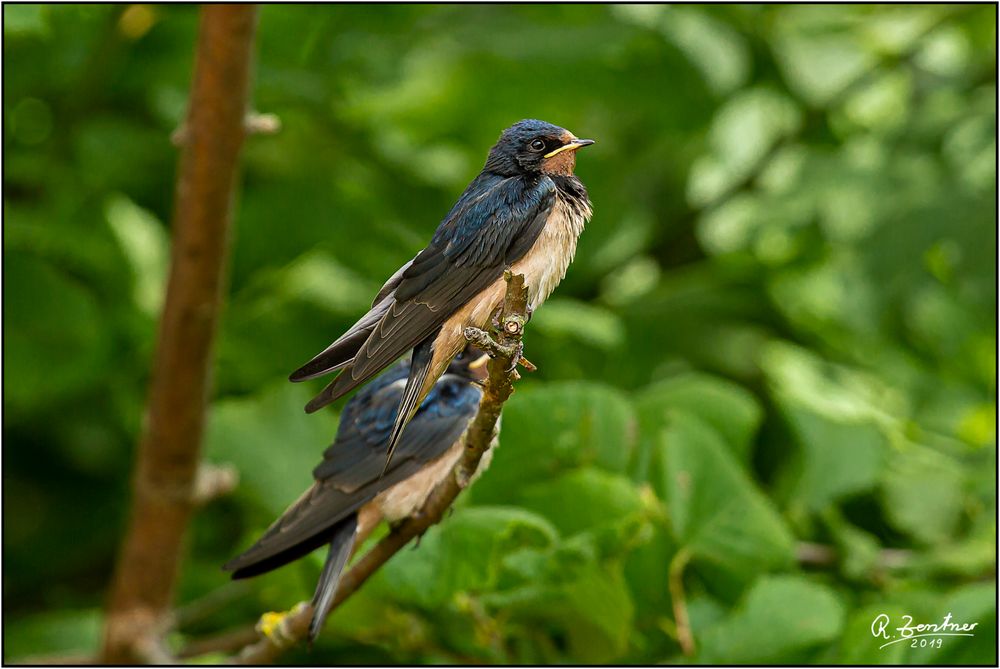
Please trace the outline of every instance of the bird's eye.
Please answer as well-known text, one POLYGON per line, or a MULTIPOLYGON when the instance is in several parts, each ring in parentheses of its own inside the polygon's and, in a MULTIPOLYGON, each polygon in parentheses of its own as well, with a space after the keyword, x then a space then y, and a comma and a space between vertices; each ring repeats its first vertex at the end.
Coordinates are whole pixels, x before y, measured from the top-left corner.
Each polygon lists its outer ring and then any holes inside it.
POLYGON ((545 143, 540 139, 536 139, 531 141, 529 147, 534 151, 542 151, 545 147, 545 143))

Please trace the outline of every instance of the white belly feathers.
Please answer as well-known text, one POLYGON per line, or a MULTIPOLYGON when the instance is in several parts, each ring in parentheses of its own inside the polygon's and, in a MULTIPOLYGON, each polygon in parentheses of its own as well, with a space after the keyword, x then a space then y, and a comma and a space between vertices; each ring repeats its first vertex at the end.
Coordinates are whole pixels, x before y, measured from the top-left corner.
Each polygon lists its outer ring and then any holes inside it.
POLYGON ((528 252, 511 267, 514 274, 524 274, 529 293, 529 308, 533 310, 545 301, 564 277, 575 254, 578 238, 591 214, 589 206, 582 211, 559 195, 552 212, 538 238, 528 252))

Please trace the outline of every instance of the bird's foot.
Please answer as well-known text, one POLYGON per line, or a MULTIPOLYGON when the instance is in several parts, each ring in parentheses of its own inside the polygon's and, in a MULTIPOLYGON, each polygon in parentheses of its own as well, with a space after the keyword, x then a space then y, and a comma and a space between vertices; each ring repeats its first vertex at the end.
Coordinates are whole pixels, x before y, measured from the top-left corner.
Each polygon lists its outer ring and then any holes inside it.
MULTIPOLYGON (((487 332, 475 327, 466 327, 464 333, 466 340, 484 351, 492 358, 503 357, 512 360, 507 373, 514 372, 515 368, 519 365, 529 372, 537 371, 537 366, 523 356, 523 342, 519 341, 512 345, 505 345, 498 342, 487 332)), ((518 327, 524 326, 518 323, 518 327)))
POLYGON ((502 328, 500 320, 503 310, 503 305, 501 304, 494 310, 490 318, 490 323, 494 331, 500 331, 502 328))
POLYGON ((304 608, 310 605, 305 602, 300 602, 290 610, 281 612, 266 612, 259 619, 255 627, 258 632, 267 638, 278 648, 285 648, 295 644, 297 640, 289 628, 289 620, 298 617, 304 608))
POLYGON ((464 331, 464 335, 467 341, 473 344, 488 354, 491 358, 502 357, 506 358, 511 357, 514 353, 514 347, 510 346, 506 346, 498 342, 488 333, 480 328, 472 327, 467 327, 464 331))
POLYGON ((510 358, 510 366, 505 370, 507 374, 514 372, 517 366, 523 359, 523 342, 519 341, 513 346, 513 354, 510 358))

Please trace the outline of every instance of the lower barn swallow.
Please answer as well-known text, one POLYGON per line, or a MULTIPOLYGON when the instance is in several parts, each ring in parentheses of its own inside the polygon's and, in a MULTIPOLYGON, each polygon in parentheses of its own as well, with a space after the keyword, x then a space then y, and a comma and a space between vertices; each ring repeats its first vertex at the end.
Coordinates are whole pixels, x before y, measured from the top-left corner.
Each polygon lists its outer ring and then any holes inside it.
POLYGON ((391 276, 376 296, 371 310, 330 346, 289 376, 291 381, 303 381, 341 369, 341 373, 307 404, 306 412, 314 412, 371 379, 392 362, 412 349, 411 365, 388 441, 387 465, 404 428, 428 392, 466 342, 463 334, 466 327, 484 328, 502 302, 505 292, 504 269, 525 275, 529 313, 538 307, 561 281, 575 253, 577 240, 593 210, 585 187, 574 174, 576 150, 594 143, 555 125, 537 120, 523 120, 506 129, 492 148, 482 171, 469 185, 435 232, 429 245, 391 276))
MULTIPOLYGON (((382 519, 396 523, 421 508, 432 490, 448 475, 463 452, 465 431, 477 411, 482 392, 478 384, 484 377, 486 356, 471 346, 452 362, 419 406, 398 446, 396 457, 382 475, 394 418, 411 368, 406 360, 392 367, 357 394, 345 406, 334 443, 323 453, 323 462, 312 471, 316 482, 245 552, 223 566, 237 579, 263 574, 306 555, 326 543, 330 547, 315 593, 309 633, 312 640, 320 631, 334 599, 339 579, 355 545, 359 545, 382 519)), ((493 454, 489 449, 480 462, 477 475, 488 465, 493 454)))

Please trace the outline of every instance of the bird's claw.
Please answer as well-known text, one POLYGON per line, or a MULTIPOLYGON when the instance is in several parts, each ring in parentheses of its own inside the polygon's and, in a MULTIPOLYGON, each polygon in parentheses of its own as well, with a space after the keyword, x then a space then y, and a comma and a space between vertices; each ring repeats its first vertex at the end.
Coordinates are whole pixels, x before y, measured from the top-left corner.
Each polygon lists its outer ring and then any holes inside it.
POLYGON ((499 305, 493 312, 491 316, 490 321, 494 331, 500 331, 502 328, 500 320, 503 310, 503 305, 499 305))
MULTIPOLYGON (((505 345, 498 342, 486 331, 473 327, 466 327, 464 333, 466 340, 474 344, 484 351, 490 358, 509 357, 511 361, 506 373, 516 373, 515 368, 519 365, 529 372, 537 371, 537 366, 523 356, 523 342, 519 341, 511 345, 505 345)), ((511 321, 519 331, 524 326, 518 321, 511 321)), ((485 381, 478 382, 473 381, 485 388, 485 381)))
POLYGON ((518 364, 522 361, 523 347, 523 342, 519 341, 514 345, 514 351, 510 359, 511 360, 509 368, 504 371, 508 374, 514 372, 518 364))
POLYGON ((419 549, 420 545, 421 545, 422 539, 426 531, 425 530, 417 534, 411 550, 415 550, 419 549))

